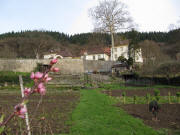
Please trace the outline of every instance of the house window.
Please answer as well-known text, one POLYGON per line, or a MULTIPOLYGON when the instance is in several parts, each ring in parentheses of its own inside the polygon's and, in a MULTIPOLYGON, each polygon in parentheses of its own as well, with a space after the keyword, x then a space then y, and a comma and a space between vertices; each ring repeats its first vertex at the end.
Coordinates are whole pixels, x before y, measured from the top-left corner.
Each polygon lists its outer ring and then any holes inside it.
POLYGON ((115 54, 115 59, 117 59, 117 54, 115 54))
POLYGON ((93 60, 95 60, 95 55, 93 55, 93 60))
POLYGON ((114 52, 117 52, 117 48, 114 48, 114 52))
POLYGON ((123 47, 121 47, 121 51, 123 51, 123 47))

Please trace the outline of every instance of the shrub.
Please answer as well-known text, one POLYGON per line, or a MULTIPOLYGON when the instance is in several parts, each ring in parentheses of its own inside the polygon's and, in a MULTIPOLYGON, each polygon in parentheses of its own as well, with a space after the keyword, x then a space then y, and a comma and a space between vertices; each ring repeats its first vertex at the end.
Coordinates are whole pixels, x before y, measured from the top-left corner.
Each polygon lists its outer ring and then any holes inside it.
POLYGON ((171 92, 169 90, 168 95, 168 101, 170 105, 171 103, 171 92))
POLYGON ((157 101, 159 101, 160 97, 160 91, 157 89, 154 90, 154 95, 157 101))
POLYGON ((118 62, 119 61, 123 63, 127 62, 127 59, 123 56, 119 56, 118 58, 118 62))
POLYGON ((125 105, 126 99, 126 92, 123 92, 122 94, 123 98, 123 102, 125 105))
POLYGON ((178 62, 167 62, 162 64, 156 69, 155 73, 158 74, 162 75, 166 75, 167 78, 174 76, 180 73, 180 63, 178 62))
POLYGON ((32 80, 28 77, 30 77, 30 73, 17 72, 7 71, 1 71, 0 74, 0 84, 8 83, 11 84, 19 84, 19 75, 22 75, 23 77, 24 84, 25 83, 30 83, 31 81, 32 80))
POLYGON ((131 56, 127 61, 128 66, 132 66, 133 64, 133 58, 131 56))
POLYGON ((157 89, 155 89, 154 92, 154 96, 160 96, 160 91, 157 89))
POLYGON ((179 104, 180 102, 180 92, 177 92, 176 94, 178 101, 179 104))
POLYGON ((122 95, 124 98, 126 96, 126 92, 123 92, 122 95))
POLYGON ((134 100, 134 104, 136 104, 137 96, 135 94, 133 98, 134 100))
POLYGON ((147 104, 149 104, 151 95, 148 93, 146 95, 147 104))
POLYGON ((81 88, 77 86, 72 86, 72 90, 77 91, 79 91, 81 88))

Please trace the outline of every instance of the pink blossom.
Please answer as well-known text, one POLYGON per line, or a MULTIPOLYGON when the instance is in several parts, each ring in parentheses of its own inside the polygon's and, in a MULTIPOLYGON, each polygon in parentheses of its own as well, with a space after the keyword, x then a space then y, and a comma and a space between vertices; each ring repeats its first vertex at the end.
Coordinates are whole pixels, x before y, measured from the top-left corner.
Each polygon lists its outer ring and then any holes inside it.
POLYGON ((42 94, 40 95, 45 95, 46 91, 45 87, 38 89, 38 93, 42 94))
POLYGON ((48 74, 45 74, 44 78, 47 78, 48 76, 48 74))
POLYGON ((45 87, 43 83, 39 83, 38 88, 39 89, 45 87))
POLYGON ((34 79, 39 79, 43 77, 43 73, 39 72, 36 72, 34 76, 34 79))
POLYGON ((37 92, 41 94, 41 95, 45 95, 46 91, 45 87, 43 83, 40 83, 38 86, 37 92))
POLYGON ((35 76, 33 71, 30 76, 31 79, 34 79, 34 75, 35 76))
POLYGON ((60 69, 55 67, 56 68, 52 68, 51 71, 55 72, 59 72, 60 69))
POLYGON ((57 63, 58 60, 56 59, 52 59, 54 60, 51 60, 50 64, 52 65, 57 63))
POLYGON ((52 80, 52 78, 47 76, 49 75, 47 73, 44 77, 44 81, 47 82, 51 80, 52 80))
POLYGON ((23 106, 25 105, 19 104, 15 106, 15 114, 20 117, 23 118, 24 118, 25 114, 27 111, 27 109, 23 106))
POLYGON ((25 88, 24 91, 24 95, 27 96, 30 94, 31 90, 31 88, 25 88))

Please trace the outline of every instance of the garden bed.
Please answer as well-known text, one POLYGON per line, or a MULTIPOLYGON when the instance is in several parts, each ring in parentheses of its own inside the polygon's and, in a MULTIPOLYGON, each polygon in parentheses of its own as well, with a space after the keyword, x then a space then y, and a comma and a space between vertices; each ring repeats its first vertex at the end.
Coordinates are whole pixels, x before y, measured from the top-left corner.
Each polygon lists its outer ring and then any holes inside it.
POLYGON ((148 105, 146 104, 127 104, 129 105, 116 104, 117 107, 123 108, 126 112, 134 117, 142 119, 144 122, 146 124, 156 129, 162 128, 179 129, 180 129, 180 114, 179 116, 180 110, 180 104, 161 104, 161 108, 159 113, 158 114, 158 120, 160 121, 152 121, 152 113, 150 113, 148 109, 148 105))
MULTIPOLYGON (((69 91, 65 91, 67 92, 63 92, 49 93, 43 97, 43 99, 37 112, 34 119, 31 124, 31 132, 34 134, 39 134, 37 135, 46 134, 69 133, 69 129, 71 125, 70 122, 68 125, 67 121, 70 120, 70 115, 72 111, 75 107, 77 103, 79 100, 79 92, 69 91)), ((12 112, 15 105, 19 102, 21 98, 21 94, 6 93, 8 94, 3 93, 5 94, 0 94, 0 116, 3 112, 7 116, 12 112)), ((15 117, 14 119, 10 121, 6 129, 7 132, 11 134, 19 134, 23 131, 25 127, 25 123, 23 119, 15 117)), ((38 95, 32 95, 29 100, 28 106, 28 110, 30 118, 30 122, 35 111, 35 109, 41 97, 38 95)))
MULTIPOLYGON (((151 94, 149 95, 154 95, 154 89, 150 89, 142 90, 144 89, 141 89, 137 90, 110 90, 112 91, 107 90, 102 92, 109 95, 111 92, 111 96, 113 96, 117 97, 122 96, 122 93, 125 92, 126 92, 126 96, 130 96, 131 97, 135 95, 138 96, 146 96, 147 93, 151 94)), ((171 95, 174 96, 175 96, 177 92, 180 92, 180 89, 174 88, 162 88, 157 90, 160 90, 160 95, 163 96, 168 96, 168 92, 171 92, 171 95)))

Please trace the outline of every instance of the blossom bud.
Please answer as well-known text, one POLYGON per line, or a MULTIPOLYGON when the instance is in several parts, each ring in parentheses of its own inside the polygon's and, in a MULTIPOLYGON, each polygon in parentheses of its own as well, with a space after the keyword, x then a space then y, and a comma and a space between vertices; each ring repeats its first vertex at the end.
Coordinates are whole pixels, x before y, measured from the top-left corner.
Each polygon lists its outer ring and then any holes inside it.
POLYGON ((40 95, 45 95, 46 94, 46 90, 44 86, 43 88, 38 89, 38 93, 40 93, 40 95))
POLYGON ((45 87, 43 83, 41 83, 38 85, 37 92, 40 93, 41 95, 45 95, 46 91, 45 87))
POLYGON ((25 114, 27 111, 27 109, 23 106, 25 105, 19 104, 15 106, 15 114, 20 117, 23 118, 25 118, 25 114))
POLYGON ((44 82, 46 82, 46 83, 51 80, 53 79, 47 75, 49 74, 46 74, 44 77, 44 82))
POLYGON ((31 90, 30 88, 25 88, 24 91, 24 95, 27 96, 30 94, 31 90))
POLYGON ((34 75, 35 76, 33 71, 30 76, 31 79, 34 79, 34 75))
POLYGON ((52 68, 51 71, 55 72, 59 72, 60 69, 58 68, 52 68))
POLYGON ((54 60, 51 60, 50 64, 52 65, 57 63, 58 60, 56 59, 52 59, 54 60))
POLYGON ((36 72, 34 76, 34 79, 39 79, 43 77, 43 73, 39 72, 36 72))

